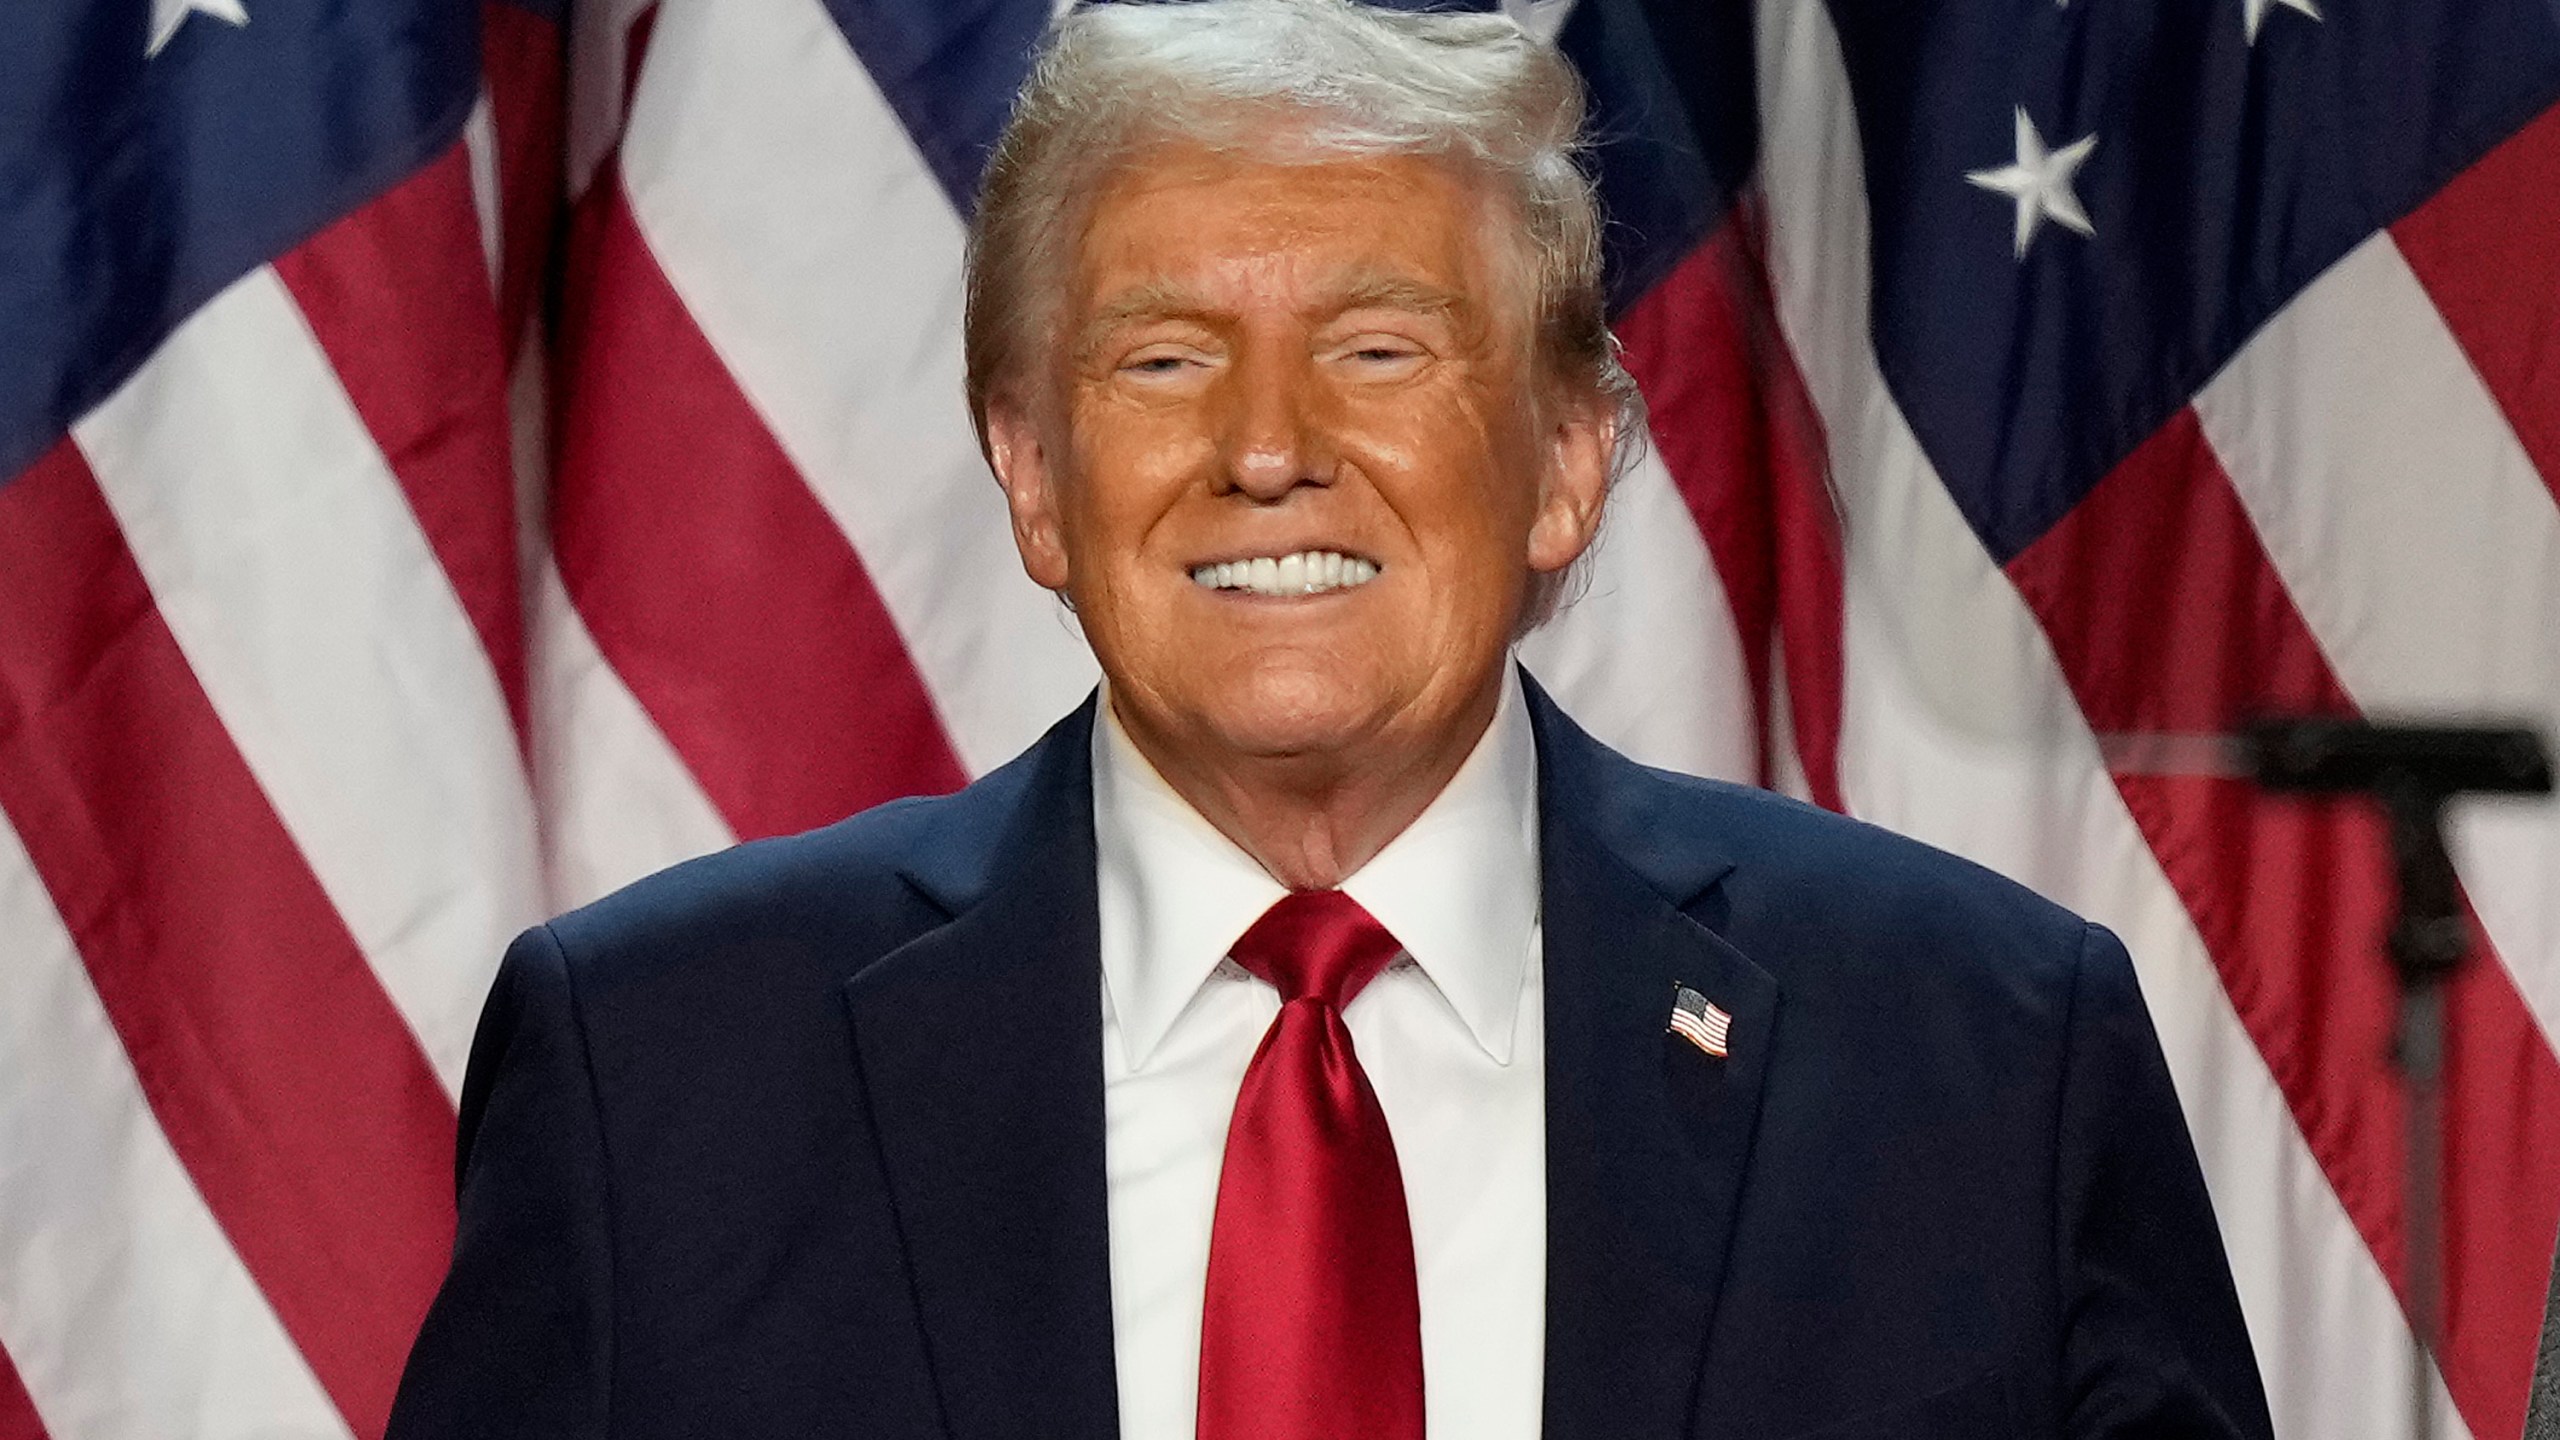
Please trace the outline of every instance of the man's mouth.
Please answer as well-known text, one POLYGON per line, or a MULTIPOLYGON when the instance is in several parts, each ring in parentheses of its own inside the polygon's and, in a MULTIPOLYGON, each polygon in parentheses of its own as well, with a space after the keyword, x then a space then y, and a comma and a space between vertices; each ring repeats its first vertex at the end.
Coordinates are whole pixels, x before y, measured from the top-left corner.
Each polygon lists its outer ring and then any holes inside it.
POLYGON ((1310 550, 1275 556, 1265 556, 1199 565, 1189 572, 1196 585, 1215 590, 1231 590, 1255 595, 1285 597, 1318 594, 1363 585, 1380 574, 1380 567, 1367 559, 1327 550, 1310 550))

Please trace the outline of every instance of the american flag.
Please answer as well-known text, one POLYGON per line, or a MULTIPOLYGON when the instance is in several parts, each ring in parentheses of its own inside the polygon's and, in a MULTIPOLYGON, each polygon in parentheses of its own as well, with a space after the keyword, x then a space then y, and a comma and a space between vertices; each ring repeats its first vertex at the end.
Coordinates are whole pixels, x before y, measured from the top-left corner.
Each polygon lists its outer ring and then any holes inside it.
POLYGON ((1691 1042, 1707 1055, 1718 1058, 1728 1058, 1732 1015, 1695 990, 1684 985, 1676 988, 1667 1029, 1691 1042))
MULTIPOLYGON (((679 858, 980 774, 1023 746, 1095 678, 1067 617, 1020 574, 960 401, 960 248, 971 187, 1051 0, 365 0, 119 0, 17 7, 0 61, 0 1440, 375 1435, 450 1240, 454 1095, 482 993, 514 929, 679 858)), ((2381 837, 2357 810, 2258 800, 2232 780, 2110 771, 2101 734, 2216 734, 2260 709, 2477 711, 2560 723, 2560 7, 2528 0, 1514 0, 1593 83, 1621 334, 1654 407, 1653 455, 1622 484, 1586 596, 1525 653, 1571 711, 1644 760, 1769 783, 1973 856, 2116 928, 2131 944, 2201 1151, 2283 1435, 2376 1435, 2408 1407, 2381 837)), ((2454 988, 2445 1434, 2515 1436, 2560 1201, 2560 814, 2480 805, 2456 825, 2481 962, 2454 988)))

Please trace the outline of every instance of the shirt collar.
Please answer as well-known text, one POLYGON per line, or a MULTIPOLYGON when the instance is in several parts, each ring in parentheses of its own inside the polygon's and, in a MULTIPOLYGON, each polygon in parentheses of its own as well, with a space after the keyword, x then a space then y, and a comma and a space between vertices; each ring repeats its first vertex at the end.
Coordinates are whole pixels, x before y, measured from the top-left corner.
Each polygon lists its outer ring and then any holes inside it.
MULTIPOLYGON (((1395 935, 1494 1062, 1510 1064, 1515 1023, 1537 933, 1541 894, 1537 850, 1535 745, 1516 671, 1507 672, 1494 720, 1460 769, 1419 817, 1341 886, 1395 935)), ((1121 730, 1106 695, 1092 737, 1101 952, 1106 990, 1130 1070, 1142 1068, 1235 942, 1287 890, 1176 793, 1121 730)))

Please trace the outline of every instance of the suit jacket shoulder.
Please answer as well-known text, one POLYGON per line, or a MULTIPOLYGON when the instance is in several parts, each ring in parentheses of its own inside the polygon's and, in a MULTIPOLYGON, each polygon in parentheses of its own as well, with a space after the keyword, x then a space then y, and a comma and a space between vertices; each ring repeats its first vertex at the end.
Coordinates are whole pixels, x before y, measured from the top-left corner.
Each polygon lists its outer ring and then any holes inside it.
POLYGON ((1034 791, 1069 779, 1050 770, 1078 769, 1092 704, 1089 700, 1020 757, 953 794, 894 800, 817 830, 745 843, 660 871, 553 921, 548 927, 583 994, 635 994, 738 978, 728 967, 787 952, 806 963, 810 980, 834 987, 901 943, 963 911, 985 890, 1026 828, 1026 807, 1034 791))
MULTIPOLYGON (((482 1017, 460 1106, 459 1229, 452 1269, 420 1336, 389 1431, 398 1440, 501 1434, 569 1440, 719 1434, 937 1436, 968 1392, 931 1370, 917 1321, 915 1230, 897 1223, 879 1119, 896 1100, 934 1104, 948 1084, 867 1098, 846 986, 972 908, 992 877, 1021 868, 1010 846, 1052 844, 1084 771, 1087 710, 1068 718, 1021 759, 954 795, 894 802, 809 834, 747 844, 664 871, 525 934, 510 951, 482 1017)), ((1090 1391, 1109 1397, 1107 1337, 1090 1391)))
POLYGON ((1665 1432, 1672 1399, 1626 1415, 1653 1370, 1695 1377, 1685 1421, 1695 1433, 1840 1436, 2119 1435, 2265 1436, 2266 1406, 2197 1163, 2127 954, 2111 935, 2008 879, 1935 848, 1765 792, 1645 769, 1597 744, 1537 696, 1549 914, 1550 1435, 1665 1432), (1729 1055, 1711 1057, 1660 1030, 1675 981, 1731 1011, 1729 1055), (1632 1281, 1623 1254, 1645 1255, 1650 1273, 1701 1276, 1700 1293, 1632 1281), (1696 1360, 1652 1338, 1703 1314, 1706 1342, 1696 1360), (1595 1082, 1637 1046, 1649 1027, 1659 1068, 1595 1082), (1691 926, 1645 919, 1642 886, 1691 926), (1661 1146, 1647 1115, 1660 1112, 1684 1145, 1661 1146))
POLYGON ((1592 740, 1549 704, 1541 704, 1542 722, 1556 735, 1540 754, 1554 780, 1549 799, 1646 879, 1665 899, 1732 942, 1792 994, 1806 987, 1852 986, 2018 995, 2069 987, 2089 926, 2081 917, 1989 868, 1900 834, 1762 789, 1642 766, 1592 740))

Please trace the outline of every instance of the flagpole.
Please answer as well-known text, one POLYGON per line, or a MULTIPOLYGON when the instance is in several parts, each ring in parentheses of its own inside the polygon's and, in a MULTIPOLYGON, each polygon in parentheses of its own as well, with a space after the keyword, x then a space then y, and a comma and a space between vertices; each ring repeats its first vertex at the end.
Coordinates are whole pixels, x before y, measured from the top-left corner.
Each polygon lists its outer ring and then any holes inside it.
POLYGON ((2443 829, 2444 795, 2404 776, 2378 788, 2391 824, 2399 909, 2386 945, 2400 986, 2400 1021, 2394 1057, 2403 1075, 2405 1201, 2407 1212, 2407 1279, 2411 1317, 2411 1435, 2420 1440, 2434 1437, 2432 1359, 2442 1336, 2443 1257, 2442 1188, 2444 1146, 2443 1073, 2447 1043, 2445 987, 2468 956, 2468 926, 2443 829))
POLYGON ((2396 884, 2396 911, 2385 947, 2401 995, 2395 1059, 2403 1080, 2403 1160, 2407 1301, 2411 1325, 2410 1432, 2414 1440, 2434 1440, 2433 1357, 2441 1337, 2443 1278, 2443 1072, 2449 1040, 2444 990, 2469 956, 2470 924, 2445 834, 2445 807, 2457 796, 2475 794, 2548 795, 2554 790, 2550 762, 2536 733, 2522 728, 2380 725, 2358 720, 2273 719, 2251 727, 2243 742, 2256 782, 2269 791, 2309 795, 2365 795, 2379 802, 2388 821, 2396 884))

